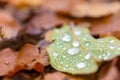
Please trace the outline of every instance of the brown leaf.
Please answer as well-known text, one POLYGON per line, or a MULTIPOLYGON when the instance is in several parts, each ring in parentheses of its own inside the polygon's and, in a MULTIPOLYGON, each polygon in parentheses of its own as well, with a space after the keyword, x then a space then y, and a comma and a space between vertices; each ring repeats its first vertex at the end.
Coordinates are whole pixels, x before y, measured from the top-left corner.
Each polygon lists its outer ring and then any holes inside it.
POLYGON ((115 64, 116 64, 116 63, 118 59, 119 58, 116 58, 112 61, 113 62, 108 65, 104 64, 106 65, 103 65, 102 69, 100 69, 99 76, 98 75, 98 80, 119 80, 119 72, 115 64))
POLYGON ((49 64, 49 59, 47 51, 44 49, 42 49, 40 53, 38 58, 35 60, 40 63, 44 66, 48 66, 49 64))
POLYGON ((86 0, 45 0, 45 2, 41 5, 43 9, 50 10, 48 11, 53 11, 63 14, 69 14, 70 11, 74 4, 76 4, 86 2, 86 0))
POLYGON ((94 23, 94 24, 91 28, 91 34, 94 35, 100 35, 100 37, 102 37, 110 35, 116 36, 118 38, 120 37, 118 35, 120 34, 118 34, 120 30, 120 23, 119 25, 120 21, 120 13, 117 13, 109 17, 107 17, 102 20, 98 20, 99 22, 94 23))
MULTIPOLYGON (((1 11, 0 12, 0 26, 2 26, 2 33, 4 33, 4 38, 7 39, 15 38, 18 34, 18 33, 21 29, 21 27, 13 18, 10 14, 7 13, 9 12, 1 11)), ((0 42, 2 40, 0 36, 0 42)))
POLYGON ((6 75, 11 71, 14 69, 16 62, 16 60, 17 52, 14 51, 9 48, 7 48, 0 51, 0 76, 6 75))
POLYGON ((33 69, 39 72, 43 72, 44 70, 43 64, 42 64, 38 62, 34 64, 36 65, 33 66, 33 69))
MULTIPOLYGON (((79 76, 80 77, 76 76, 75 76, 63 73, 59 72, 55 72, 51 73, 47 73, 44 77, 44 80, 86 80, 86 79, 79 76)), ((90 79, 91 78, 87 79, 90 80, 90 79)))
POLYGON ((18 59, 18 63, 22 64, 27 65, 31 63, 38 57, 39 53, 38 49, 36 49, 38 48, 31 44, 25 44, 20 51, 17 58, 18 59))
POLYGON ((65 22, 64 21, 66 20, 63 20, 55 15, 56 14, 48 13, 43 13, 45 14, 38 15, 34 17, 28 26, 26 30, 26 32, 33 35, 36 34, 40 34, 42 29, 43 30, 44 30, 56 27, 57 26, 64 24, 65 22))
POLYGON ((78 18, 85 17, 91 17, 96 18, 105 16, 118 12, 120 9, 120 3, 85 3, 81 4, 78 4, 77 6, 77 4, 73 6, 72 10, 71 11, 71 15, 78 18))

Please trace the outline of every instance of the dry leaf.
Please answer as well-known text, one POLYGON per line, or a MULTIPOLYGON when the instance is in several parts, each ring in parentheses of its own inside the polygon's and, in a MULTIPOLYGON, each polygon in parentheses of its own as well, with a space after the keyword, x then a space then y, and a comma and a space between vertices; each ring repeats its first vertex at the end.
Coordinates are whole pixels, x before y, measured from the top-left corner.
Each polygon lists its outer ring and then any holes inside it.
POLYGON ((35 16, 32 20, 28 26, 26 30, 26 32, 33 35, 36 34, 40 34, 42 29, 43 30, 44 30, 56 27, 57 26, 64 24, 65 22, 64 21, 66 20, 63 20, 58 17, 54 14, 50 13, 46 13, 44 14, 35 16))
MULTIPOLYGON (((0 12, 0 26, 2 26, 2 31, 4 34, 4 38, 7 39, 15 38, 18 34, 18 33, 22 28, 21 27, 14 19, 10 14, 7 13, 9 12, 1 11, 0 12)), ((0 42, 2 40, 0 37, 0 42)))
POLYGON ((40 63, 44 66, 48 66, 49 64, 49 59, 47 51, 44 49, 42 49, 40 53, 38 58, 35 60, 40 63))
POLYGON ((39 53, 38 49, 33 45, 31 44, 27 44, 23 46, 18 55, 18 58, 17 58, 19 62, 20 63, 26 65, 30 64, 31 63, 36 59, 39 54, 39 53))
POLYGON ((120 11, 120 3, 84 3, 82 4, 74 5, 70 13, 71 13, 71 15, 78 18, 85 17, 91 17, 96 18, 106 16, 117 12, 120 11))
POLYGON ((48 73, 44 76, 44 80, 54 80, 52 79, 57 80, 94 80, 90 78, 85 78, 85 76, 83 77, 84 76, 79 76, 71 75, 60 72, 56 72, 58 71, 52 73, 48 73))
POLYGON ((98 75, 98 80, 119 80, 120 76, 119 78, 119 72, 115 64, 116 64, 116 63, 118 59, 119 58, 116 58, 112 61, 113 62, 108 65, 104 64, 106 65, 103 65, 102 69, 100 69, 99 76, 98 75), (106 67, 106 68, 105 69, 105 67, 106 67))
POLYGON ((119 25, 120 21, 120 13, 117 13, 113 15, 102 20, 98 20, 99 22, 94 23, 94 24, 91 28, 91 34, 94 35, 100 35, 100 37, 103 37, 111 35, 115 36, 115 37, 119 38, 119 34, 118 34, 120 31, 120 23, 119 25))
POLYGON ((74 4, 76 4, 86 2, 85 0, 45 0, 45 2, 41 5, 43 9, 51 11, 53 11, 63 14, 69 14, 70 11, 74 4))
POLYGON ((0 51, 0 76, 6 75, 11 71, 14 69, 16 62, 16 60, 17 52, 14 51, 9 48, 7 48, 0 51))

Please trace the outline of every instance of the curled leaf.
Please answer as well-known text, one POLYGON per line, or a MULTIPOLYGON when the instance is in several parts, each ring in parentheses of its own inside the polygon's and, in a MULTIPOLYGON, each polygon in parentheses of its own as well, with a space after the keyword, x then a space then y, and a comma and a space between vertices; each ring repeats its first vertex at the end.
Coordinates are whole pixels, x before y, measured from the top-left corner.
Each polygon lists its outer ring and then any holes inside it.
POLYGON ((98 62, 107 61, 112 59, 119 55, 120 55, 119 50, 120 52, 120 41, 117 39, 113 37, 109 37, 97 39, 93 38, 89 33, 89 30, 87 28, 83 27, 76 27, 70 28, 70 27, 66 25, 59 29, 54 29, 50 37, 54 42, 50 45, 47 47, 47 51, 49 55, 50 59, 50 64, 56 69, 60 71, 69 73, 74 74, 89 74, 93 73, 97 71, 99 66, 98 63, 98 62))

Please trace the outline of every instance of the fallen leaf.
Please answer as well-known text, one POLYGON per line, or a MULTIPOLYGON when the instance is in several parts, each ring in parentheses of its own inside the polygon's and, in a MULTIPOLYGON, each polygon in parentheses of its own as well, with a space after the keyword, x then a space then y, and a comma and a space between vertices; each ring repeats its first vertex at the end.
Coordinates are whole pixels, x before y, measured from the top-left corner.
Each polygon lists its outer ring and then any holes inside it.
MULTIPOLYGON (((77 79, 72 79, 66 78, 68 77, 64 74, 60 72, 56 72, 52 73, 48 73, 44 76, 44 80, 54 80, 52 79, 59 80, 75 80, 77 79)), ((82 80, 82 79, 81 78, 81 80, 82 80)))
POLYGON ((108 37, 97 39, 93 38, 89 33, 89 30, 87 28, 83 27, 76 27, 70 28, 67 24, 60 29, 54 29, 52 34, 50 38, 54 41, 52 44, 47 47, 47 51, 50 58, 50 63, 52 67, 59 71, 65 72, 73 74, 88 74, 95 73, 98 69, 99 65, 97 64, 98 62, 107 61, 112 59, 120 55, 119 51, 120 45, 118 45, 120 42, 119 40, 113 37, 108 37))
MULTIPOLYGON (((119 58, 115 58, 110 64, 111 65, 106 66, 106 67, 103 71, 103 69, 100 69, 99 76, 98 75, 98 80, 119 80, 119 72, 116 65, 115 65, 118 59, 119 58), (105 71, 104 73, 102 72, 105 71)), ((103 65, 103 67, 104 69, 104 66, 107 64, 103 65)))
MULTIPOLYGON (((44 79, 45 80, 54 80, 52 79, 59 80, 89 80, 84 77, 78 76, 67 74, 61 72, 55 71, 57 72, 49 73, 45 74, 44 79)), ((91 78, 88 79, 91 80, 91 78)))
POLYGON ((14 69, 16 62, 17 52, 14 51, 9 48, 7 48, 0 51, 0 76, 2 76, 6 75, 11 71, 14 69))
POLYGON ((45 0, 43 4, 41 6, 43 9, 55 12, 63 14, 69 14, 70 11, 73 6, 74 5, 80 3, 87 2, 84 0, 45 0))
POLYGON ((42 49, 40 53, 38 58, 35 60, 40 63, 44 66, 48 66, 49 64, 49 59, 47 51, 44 49, 42 49))
POLYGON ((38 57, 39 53, 38 49, 36 49, 38 48, 31 44, 25 44, 20 51, 18 55, 18 58, 17 58, 19 62, 20 63, 26 65, 30 64, 31 63, 38 57))
POLYGON ((90 17, 97 18, 110 15, 111 14, 115 13, 119 11, 120 11, 120 3, 84 3, 82 4, 74 5, 71 10, 70 13, 71 15, 78 18, 85 17, 90 17))
MULTIPOLYGON (((22 28, 19 23, 17 23, 13 17, 9 14, 7 13, 9 12, 1 11, 0 12, 0 26, 2 26, 2 33, 4 33, 4 39, 10 39, 15 38, 18 34, 19 32, 22 28)), ((0 42, 2 40, 0 36, 0 42)))
POLYGON ((33 69, 37 71, 38 72, 43 72, 44 70, 43 64, 39 63, 41 62, 36 62, 34 66, 33 65, 33 69))
POLYGON ((32 20, 28 26, 26 30, 26 32, 33 35, 36 34, 40 34, 42 29, 43 30, 44 30, 56 27, 57 26, 62 25, 64 22, 65 24, 64 20, 61 19, 54 14, 50 13, 45 14, 47 13, 44 14, 35 16, 32 20))
POLYGON ((94 35, 100 35, 100 37, 103 37, 111 35, 115 36, 115 37, 119 38, 119 34, 118 34, 120 31, 120 23, 119 25, 120 21, 120 14, 118 13, 115 14, 102 20, 98 20, 100 21, 95 23, 94 24, 91 28, 91 34, 94 35))

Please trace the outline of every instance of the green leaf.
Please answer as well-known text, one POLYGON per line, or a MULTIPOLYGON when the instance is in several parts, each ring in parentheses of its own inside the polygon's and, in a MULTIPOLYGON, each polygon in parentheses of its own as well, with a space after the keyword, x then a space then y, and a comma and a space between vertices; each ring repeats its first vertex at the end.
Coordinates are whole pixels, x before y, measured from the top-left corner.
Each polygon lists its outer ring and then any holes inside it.
POLYGON ((50 59, 50 63, 52 66, 54 68, 59 71, 65 72, 73 74, 89 74, 93 73, 97 71, 99 66, 98 63, 99 62, 106 61, 110 60, 119 55, 120 55, 119 50, 120 52, 120 41, 117 39, 113 37, 109 37, 97 39, 93 38, 89 33, 89 30, 87 28, 83 28, 77 27, 72 28, 67 25, 65 25, 60 29, 54 29, 50 37, 53 42, 52 44, 47 47, 47 51, 49 55, 50 59))

